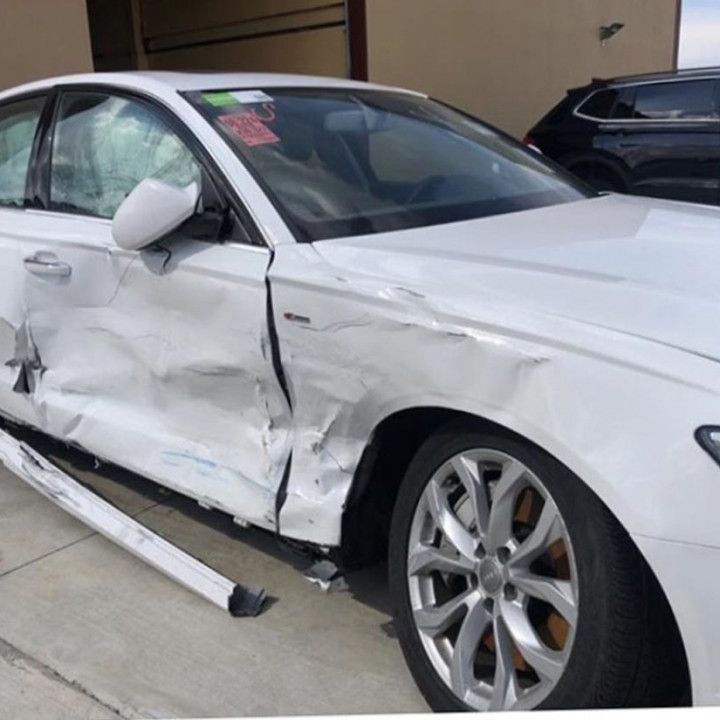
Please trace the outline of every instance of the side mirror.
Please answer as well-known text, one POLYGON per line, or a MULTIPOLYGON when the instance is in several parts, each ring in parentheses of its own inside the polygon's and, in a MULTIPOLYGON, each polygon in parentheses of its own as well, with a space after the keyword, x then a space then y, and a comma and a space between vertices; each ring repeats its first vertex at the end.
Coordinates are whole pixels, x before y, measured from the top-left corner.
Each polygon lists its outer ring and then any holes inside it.
POLYGON ((145 248, 179 227, 195 213, 199 197, 199 189, 196 182, 182 189, 155 179, 145 179, 136 186, 119 207, 113 219, 112 228, 113 238, 118 246, 127 250, 139 250, 145 248))

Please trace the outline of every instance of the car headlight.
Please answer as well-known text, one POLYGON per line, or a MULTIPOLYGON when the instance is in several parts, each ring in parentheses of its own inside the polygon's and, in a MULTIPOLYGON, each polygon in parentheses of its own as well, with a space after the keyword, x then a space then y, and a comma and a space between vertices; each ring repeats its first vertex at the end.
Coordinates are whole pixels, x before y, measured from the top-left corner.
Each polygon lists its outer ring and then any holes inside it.
POLYGON ((698 429, 695 434, 696 439, 703 449, 720 465, 720 427, 716 426, 706 426, 698 429))

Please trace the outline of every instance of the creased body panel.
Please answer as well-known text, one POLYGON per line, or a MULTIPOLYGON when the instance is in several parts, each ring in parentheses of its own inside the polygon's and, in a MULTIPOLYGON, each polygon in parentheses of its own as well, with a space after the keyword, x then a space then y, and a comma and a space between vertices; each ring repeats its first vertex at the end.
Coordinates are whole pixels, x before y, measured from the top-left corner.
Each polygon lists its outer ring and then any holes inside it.
MULTIPOLYGON (((408 408, 430 406, 463 411, 498 423, 533 441, 571 468, 603 499, 630 531, 680 540, 716 543, 711 523, 695 526, 686 522, 697 510, 694 498, 702 494, 714 508, 720 501, 720 482, 708 489, 708 476, 717 470, 693 440, 694 428, 718 414, 720 394, 716 362, 662 343, 654 344, 625 331, 607 328, 543 310, 531 292, 520 302, 515 291, 502 295, 501 276, 518 288, 523 277, 539 286, 538 273, 532 269, 506 270, 495 265, 471 264, 467 257, 451 258, 413 252, 412 234, 404 234, 409 252, 383 247, 383 239, 317 243, 314 247, 280 248, 271 272, 283 359, 293 398, 295 435, 292 472, 279 524, 283 533, 329 545, 338 544, 344 504, 361 454, 375 427, 394 412, 408 408)), ((557 273, 544 273, 546 283, 554 283, 570 315, 575 297, 587 303, 584 293, 595 292, 585 272, 560 282, 557 273)), ((623 278, 607 280, 617 287, 623 278)))
POLYGON ((13 391, 18 378, 18 371, 14 361, 18 353, 18 335, 25 319, 24 302, 24 280, 21 244, 16 236, 8 230, 23 211, 2 208, 0 212, 0 409, 7 414, 29 420, 32 414, 32 409, 27 399, 13 391))
POLYGON ((274 527, 274 501, 288 454, 289 411, 273 371, 267 333, 265 274, 269 255, 264 251, 180 240, 140 253, 123 252, 112 244, 108 223, 43 215, 42 231, 30 228, 22 241, 23 253, 52 252, 73 267, 70 278, 27 277, 24 290, 25 308, 21 328, 29 330, 42 366, 24 395, 33 415, 18 418, 58 437, 240 518, 265 527, 274 527))

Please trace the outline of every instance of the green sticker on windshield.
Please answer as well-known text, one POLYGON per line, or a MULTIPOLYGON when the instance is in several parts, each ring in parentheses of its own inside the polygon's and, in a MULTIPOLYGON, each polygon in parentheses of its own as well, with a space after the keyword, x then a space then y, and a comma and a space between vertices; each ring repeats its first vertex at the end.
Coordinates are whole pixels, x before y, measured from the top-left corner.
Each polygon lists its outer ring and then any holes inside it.
POLYGON ((237 105, 241 103, 229 92, 217 92, 215 93, 207 93, 203 94, 203 99, 208 103, 216 107, 222 107, 230 105, 237 105))

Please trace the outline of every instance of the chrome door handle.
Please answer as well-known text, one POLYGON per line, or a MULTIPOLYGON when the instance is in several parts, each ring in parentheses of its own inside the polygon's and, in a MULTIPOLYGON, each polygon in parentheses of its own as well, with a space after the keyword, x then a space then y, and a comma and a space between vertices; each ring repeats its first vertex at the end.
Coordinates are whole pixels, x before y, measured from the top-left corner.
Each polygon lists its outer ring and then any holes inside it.
POLYGON ((23 263, 28 271, 34 274, 58 277, 70 277, 72 270, 70 264, 60 261, 54 253, 43 252, 39 252, 34 255, 24 258, 23 263))

